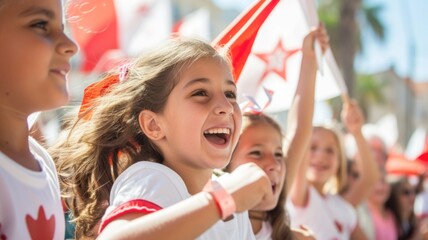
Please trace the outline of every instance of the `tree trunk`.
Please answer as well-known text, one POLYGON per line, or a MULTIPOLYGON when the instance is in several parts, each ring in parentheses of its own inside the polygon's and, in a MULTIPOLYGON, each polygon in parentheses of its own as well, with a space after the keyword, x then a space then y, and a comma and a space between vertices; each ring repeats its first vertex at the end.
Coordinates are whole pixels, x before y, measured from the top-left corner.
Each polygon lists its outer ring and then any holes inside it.
POLYGON ((349 95, 352 97, 355 97, 355 79, 354 64, 354 60, 356 53, 358 39, 357 28, 356 15, 357 11, 361 6, 361 0, 343 0, 340 12, 339 34, 338 59, 339 65, 341 66, 344 77, 345 82, 348 88, 349 95))

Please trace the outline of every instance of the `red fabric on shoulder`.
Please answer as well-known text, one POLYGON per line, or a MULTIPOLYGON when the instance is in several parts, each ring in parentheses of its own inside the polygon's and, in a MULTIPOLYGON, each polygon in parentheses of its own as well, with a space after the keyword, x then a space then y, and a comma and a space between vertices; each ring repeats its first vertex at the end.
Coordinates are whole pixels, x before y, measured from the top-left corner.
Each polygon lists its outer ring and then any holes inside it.
POLYGON ((138 213, 149 214, 157 211, 163 208, 161 208, 161 207, 152 202, 140 199, 136 199, 124 203, 120 205, 110 213, 109 213, 107 217, 103 219, 100 225, 99 233, 101 233, 104 228, 111 222, 121 216, 131 213, 138 213))

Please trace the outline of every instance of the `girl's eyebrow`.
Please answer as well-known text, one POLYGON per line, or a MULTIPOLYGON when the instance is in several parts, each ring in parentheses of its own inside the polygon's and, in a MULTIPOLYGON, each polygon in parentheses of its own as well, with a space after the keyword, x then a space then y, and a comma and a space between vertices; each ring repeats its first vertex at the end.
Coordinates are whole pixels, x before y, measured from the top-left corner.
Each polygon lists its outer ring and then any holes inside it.
POLYGON ((198 79, 194 79, 185 84, 183 88, 188 88, 188 87, 197 83, 205 83, 209 82, 209 79, 205 78, 196 78, 198 79))
MULTIPOLYGON (((186 88, 194 84, 199 83, 208 83, 210 80, 206 78, 196 78, 198 79, 194 79, 185 84, 186 85, 182 88, 186 88)), ((226 79, 225 81, 227 85, 230 85, 236 88, 237 88, 235 82, 232 80, 230 80, 226 79)))
POLYGON ((27 9, 22 12, 21 12, 20 16, 24 16, 39 15, 43 15, 51 19, 54 19, 55 17, 55 13, 52 11, 48 9, 43 7, 33 6, 27 9))
POLYGON ((231 80, 226 80, 226 83, 229 85, 231 85, 235 87, 236 89, 237 87, 235 81, 231 80))

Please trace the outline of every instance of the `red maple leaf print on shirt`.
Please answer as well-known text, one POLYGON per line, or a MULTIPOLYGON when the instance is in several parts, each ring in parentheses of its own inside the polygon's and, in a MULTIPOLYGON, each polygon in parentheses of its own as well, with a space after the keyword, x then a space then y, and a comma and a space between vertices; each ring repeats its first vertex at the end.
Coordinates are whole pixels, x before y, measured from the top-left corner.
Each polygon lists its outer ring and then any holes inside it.
POLYGON ((340 232, 338 233, 342 233, 343 229, 343 227, 341 223, 336 220, 334 222, 338 231, 340 232))
POLYGON ((54 234, 55 230, 55 216, 51 215, 49 219, 46 218, 45 212, 42 206, 40 206, 39 209, 38 214, 36 219, 35 219, 31 216, 28 213, 26 216, 26 220, 27 228, 32 240, 48 240, 53 239, 54 234))

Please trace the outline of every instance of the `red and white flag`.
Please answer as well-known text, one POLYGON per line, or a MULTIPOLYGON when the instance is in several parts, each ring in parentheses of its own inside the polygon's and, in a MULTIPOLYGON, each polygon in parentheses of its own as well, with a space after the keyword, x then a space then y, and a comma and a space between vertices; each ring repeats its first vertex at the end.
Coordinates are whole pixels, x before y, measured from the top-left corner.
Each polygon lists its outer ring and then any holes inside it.
MULTIPOLYGON (((282 111, 289 108, 295 92, 299 75, 301 60, 301 48, 304 36, 309 32, 310 28, 318 25, 318 18, 313 0, 259 0, 242 13, 232 24, 213 41, 213 45, 224 45, 230 52, 234 69, 234 74, 240 95, 238 99, 240 103, 247 100, 243 95, 252 95, 261 106, 267 99, 264 88, 274 91, 272 101, 265 111, 272 112, 282 111)), ((316 101, 330 98, 346 92, 346 88, 331 51, 327 51, 323 58, 322 75, 318 72, 316 88, 316 101)))
POLYGON ((424 127, 417 127, 413 133, 412 134, 407 144, 407 146, 405 152, 406 156, 411 159, 415 159, 420 155, 423 153, 428 151, 428 130, 424 127))
POLYGON ((73 37, 80 46, 82 57, 82 65, 81 70, 85 72, 91 72, 102 58, 108 58, 112 55, 117 55, 118 49, 122 56, 134 56, 148 49, 169 38, 172 27, 172 13, 170 0, 76 0, 70 2, 67 9, 68 20, 72 33, 73 37), (111 50, 116 53, 111 55, 111 50), (107 52, 108 56, 104 56, 107 52))
POLYGON ((192 37, 207 41, 211 40, 210 39, 210 16, 208 8, 201 8, 187 15, 183 18, 176 22, 173 27, 173 32, 181 36, 192 37))

